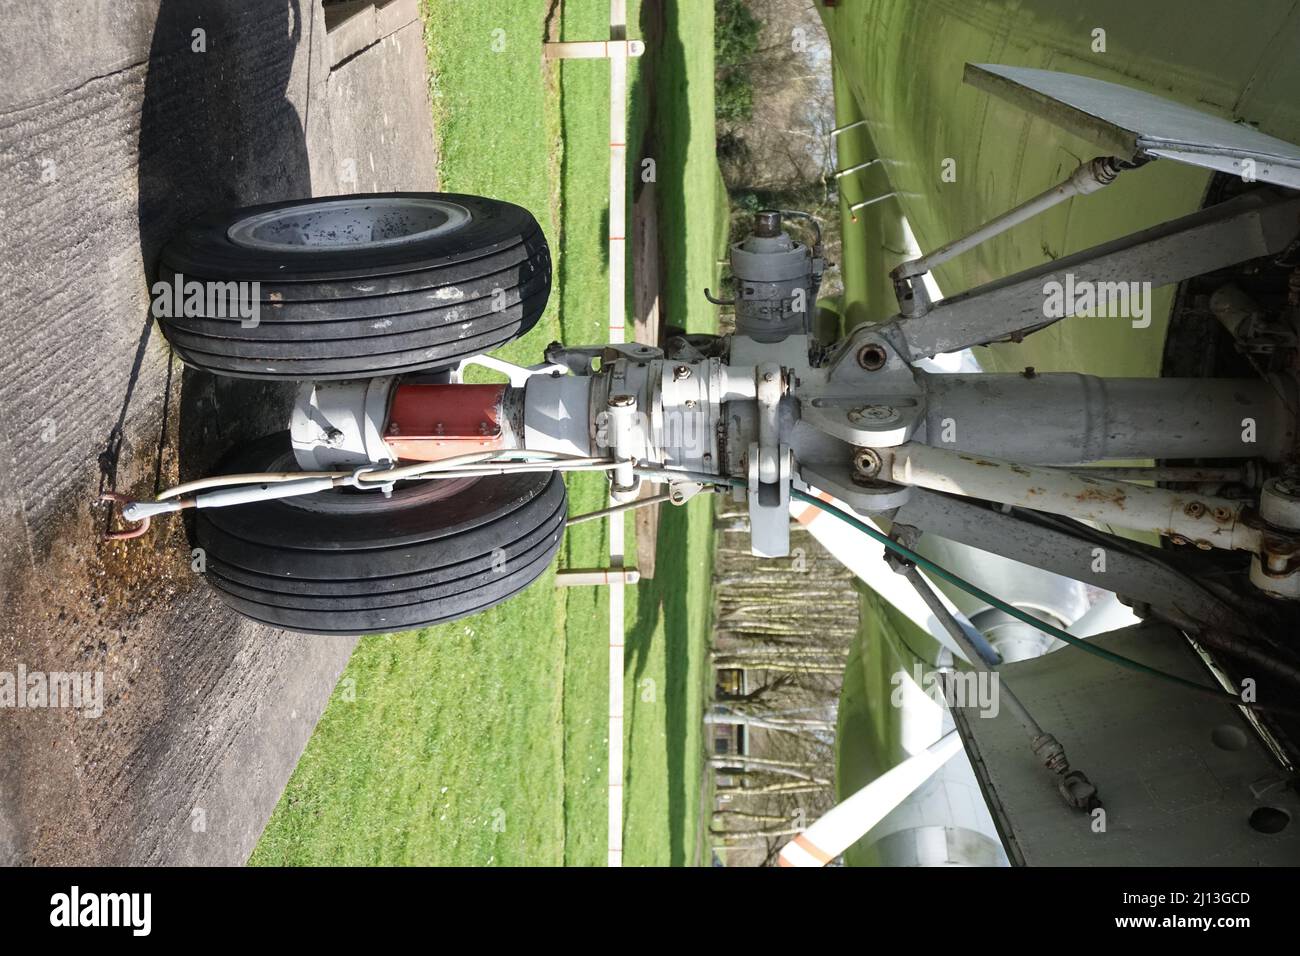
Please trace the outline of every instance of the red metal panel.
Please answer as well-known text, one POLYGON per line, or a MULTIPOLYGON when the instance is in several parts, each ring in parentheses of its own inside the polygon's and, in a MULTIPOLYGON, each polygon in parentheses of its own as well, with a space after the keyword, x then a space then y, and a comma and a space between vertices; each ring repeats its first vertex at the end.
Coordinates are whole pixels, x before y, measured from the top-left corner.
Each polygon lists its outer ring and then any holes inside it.
POLYGON ((481 450, 490 450, 502 447, 501 408, 507 385, 421 384, 402 384, 395 391, 384 432, 385 441, 400 459, 414 461, 433 461, 481 450))

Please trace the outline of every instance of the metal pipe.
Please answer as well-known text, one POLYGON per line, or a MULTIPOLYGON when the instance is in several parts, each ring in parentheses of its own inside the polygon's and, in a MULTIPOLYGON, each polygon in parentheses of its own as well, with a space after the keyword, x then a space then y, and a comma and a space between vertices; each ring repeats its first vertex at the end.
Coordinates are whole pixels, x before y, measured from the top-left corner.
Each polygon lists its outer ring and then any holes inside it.
POLYGON ((1251 379, 1102 378, 1071 373, 1030 373, 1020 374, 920 373, 919 380, 926 393, 926 440, 953 450, 983 454, 1012 461, 1060 465, 1123 459, 1257 458, 1278 461, 1295 445, 1296 423, 1284 401, 1267 382, 1251 379))
POLYGON ((880 476, 892 482, 1073 517, 1079 520, 1169 535, 1177 543, 1193 543, 1202 548, 1240 549, 1256 553, 1260 550, 1260 532, 1242 521, 1247 502, 1093 478, 1058 469, 1035 467, 908 442, 895 448, 877 448, 882 461, 880 476))
POLYGON ((832 142, 841 134, 849 130, 866 125, 866 119, 861 119, 835 128, 831 130, 830 135, 832 142))
POLYGON ((1076 465, 1067 467, 1079 474, 1122 481, 1161 481, 1175 483, 1241 483, 1250 481, 1249 469, 1243 466, 1229 467, 1163 466, 1137 467, 1122 467, 1102 466, 1088 467, 1076 465))
MULTIPOLYGON (((1058 789, 1069 804, 1077 809, 1090 809, 1097 804, 1096 790, 1082 773, 1071 769, 1064 748, 1051 733, 1045 732, 1027 708, 997 674, 997 667, 989 665, 975 656, 971 656, 970 663, 975 671, 995 674, 995 691, 1000 702, 1006 705, 1028 736, 1030 749, 1046 768, 1058 776, 1058 789)), ((927 581, 923 578, 915 565, 907 564, 901 570, 954 639, 970 653, 976 649, 958 622, 947 610, 927 581)), ((956 674, 950 671, 945 679, 954 681, 956 674)))
MULTIPOLYGON (((933 589, 915 566, 911 565, 905 568, 902 573, 953 640, 962 648, 972 669, 982 673, 996 673, 997 668, 986 663, 975 644, 971 640, 955 617, 951 614, 933 589)), ((999 681, 997 692, 1029 736, 1031 741, 1036 741, 1043 736, 1043 730, 1027 709, 1011 690, 999 681)))
MULTIPOLYGON (((879 329, 880 334, 901 336, 909 360, 1005 340, 1015 340, 1076 313, 1074 300, 1062 303, 1061 314, 1046 315, 1046 288, 1057 282, 1064 288, 1087 281, 1099 292, 1103 284, 1119 283, 1116 288, 1133 290, 1132 282, 1142 280, 1154 289, 1253 259, 1285 253, 1295 238, 1300 196, 1279 196, 1260 189, 1182 217, 983 284, 935 303, 931 309, 912 309, 913 318, 902 318, 879 329)), ((924 284, 907 279, 894 282, 896 294, 910 290, 915 295, 924 291, 924 284)), ((1152 318, 1149 313, 1141 317, 1140 328, 1152 318)), ((1116 321, 1097 317, 1086 321, 1116 321)))
POLYGON ((1080 165, 1067 179, 988 222, 967 235, 954 240, 928 254, 900 265, 891 274, 897 281, 925 274, 953 258, 1077 195, 1084 195, 1095 192, 1114 181, 1120 171, 1113 157, 1098 157, 1080 165))
POLYGON ((1132 543, 1108 550, 1106 568, 1097 568, 1093 548, 1106 543, 1107 537, 1099 532, 1092 538, 1083 527, 1073 531, 1030 521, 1025 512, 1008 514, 967 499, 916 489, 895 516, 895 521, 918 528, 927 535, 945 538, 1106 590, 1121 590, 1128 600, 1161 609, 1180 608, 1189 615, 1229 634, 1248 630, 1244 613, 1159 559, 1159 548, 1132 543))
POLYGON ((843 177, 868 168, 881 162, 881 158, 876 158, 835 172, 834 177, 837 180, 843 177))
POLYGON ((198 494, 191 498, 170 498, 165 500, 129 502, 123 508, 123 517, 130 521, 138 521, 161 514, 174 512, 193 507, 198 509, 232 506, 317 493, 336 487, 340 479, 328 477, 312 477, 289 481, 271 481, 253 484, 247 483, 198 494))
POLYGON ((564 524, 569 527, 633 510, 669 501, 672 493, 666 492, 618 504, 595 511, 569 517, 564 524))
POLYGON ((849 207, 850 217, 852 222, 857 222, 856 212, 859 210, 883 201, 894 196, 898 195, 897 191, 891 191, 882 195, 866 200, 851 204, 849 207))

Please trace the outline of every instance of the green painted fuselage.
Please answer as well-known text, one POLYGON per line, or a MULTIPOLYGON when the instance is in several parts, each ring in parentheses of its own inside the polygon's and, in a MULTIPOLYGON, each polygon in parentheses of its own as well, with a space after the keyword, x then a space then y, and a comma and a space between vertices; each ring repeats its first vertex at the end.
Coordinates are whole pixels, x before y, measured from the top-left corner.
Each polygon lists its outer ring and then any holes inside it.
MULTIPOLYGON (((837 126, 867 122, 837 137, 839 169, 878 157, 884 162, 840 181, 845 296, 838 306, 847 326, 886 319, 897 311, 887 272, 906 256, 904 216, 922 250, 934 249, 1064 179, 1097 150, 1077 137, 961 83, 965 63, 993 63, 1077 73, 1146 90, 1293 142, 1300 142, 1300 3, 1295 0, 1087 0, 842 0, 821 10, 833 50, 837 126), (848 205, 892 192, 895 198, 869 206, 850 219, 848 205)), ((1209 173, 1161 160, 1121 176, 1114 185, 1092 196, 1074 199, 945 265, 935 277, 946 296, 1198 209, 1204 202, 1209 173)), ((844 797, 903 758, 906 714, 887 706, 891 675, 911 667, 912 650, 930 641, 868 594, 863 606, 863 634, 851 660, 840 715, 838 789, 844 797)), ((1134 328, 1128 319, 1072 317, 1021 342, 979 350, 978 358, 988 370, 1067 370, 1110 376, 1158 376, 1174 289, 1155 290, 1150 328, 1134 328)), ((845 856, 850 863, 875 862, 864 840, 845 856)))

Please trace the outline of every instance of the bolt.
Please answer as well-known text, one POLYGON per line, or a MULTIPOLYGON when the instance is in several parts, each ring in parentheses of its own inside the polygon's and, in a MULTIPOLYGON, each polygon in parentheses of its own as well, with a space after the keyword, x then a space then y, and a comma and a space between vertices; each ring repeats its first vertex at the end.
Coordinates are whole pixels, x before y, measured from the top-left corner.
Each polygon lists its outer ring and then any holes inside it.
POLYGON ((883 368, 887 361, 888 355, 884 347, 876 343, 868 343, 860 348, 857 354, 857 361, 860 367, 869 371, 874 371, 883 368))
POLYGON ((684 404, 686 408, 691 409, 696 408, 698 403, 695 399, 687 399, 684 404))
POLYGON ((1211 550, 1213 547, 1212 543, 1207 540, 1201 539, 1195 540, 1195 546, 1199 549, 1205 551, 1211 550))
POLYGON ((679 381, 688 378, 691 374, 691 370, 689 366, 682 364, 674 367, 673 372, 673 376, 674 380, 679 381))
POLYGON ((754 222, 753 235, 762 238, 777 238, 781 232, 781 217, 779 212, 774 210, 763 210, 755 214, 754 222))
POLYGON ((870 425, 883 424, 897 420, 899 414, 893 407, 882 405, 870 405, 852 409, 847 413, 847 417, 852 423, 860 425, 870 425))
POLYGON ((1178 534, 1174 534, 1169 538, 1174 545, 1181 546, 1188 544, 1188 539, 1178 534))
POLYGON ((389 425, 387 430, 389 434, 396 435, 400 434, 400 430, 398 424, 392 421, 389 425))
POLYGON ((864 477, 873 478, 879 474, 882 464, 880 456, 873 448, 859 448, 854 452, 853 465, 856 473, 864 477))
POLYGON ((1031 379, 1035 378, 1037 374, 1035 368, 1031 366, 1029 366, 1024 369, 1023 376, 1027 379, 1031 379))
POLYGON ((635 398, 632 394, 620 393, 610 395, 607 403, 609 407, 629 407, 635 405, 635 398))
POLYGON ((1197 501, 1192 501, 1185 506, 1184 511, 1187 516, 1194 519, 1202 516, 1205 512, 1205 506, 1201 503, 1197 501))
MULTIPOLYGON (((330 426, 323 434, 324 443, 329 446, 336 446, 344 439, 344 433, 336 427, 330 426)), ((390 430, 395 430, 395 426, 390 430)))
POLYGON ((1223 523, 1227 522, 1232 518, 1232 513, 1230 509, 1223 506, 1215 508, 1212 513, 1216 521, 1223 523))

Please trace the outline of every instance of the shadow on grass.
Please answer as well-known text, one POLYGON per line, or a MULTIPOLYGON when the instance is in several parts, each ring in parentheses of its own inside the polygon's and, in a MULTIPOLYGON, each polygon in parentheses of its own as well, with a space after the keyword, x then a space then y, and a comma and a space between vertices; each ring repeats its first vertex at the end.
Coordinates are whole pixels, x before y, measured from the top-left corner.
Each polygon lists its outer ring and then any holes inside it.
MULTIPOLYGON (((692 621, 687 601, 689 566, 690 515, 687 508, 661 507, 656 554, 656 577, 638 587, 637 617, 626 638, 626 646, 634 676, 633 686, 639 685, 660 620, 663 631, 666 687, 661 688, 667 756, 666 773, 670 865, 687 865, 687 780, 688 712, 692 621)), ((686 202, 684 186, 691 125, 687 91, 686 57, 675 4, 645 0, 642 6, 642 35, 648 39, 646 57, 654 58, 643 71, 653 85, 649 114, 640 114, 634 104, 630 125, 646 129, 646 142, 652 145, 657 168, 660 243, 665 260, 661 267, 661 322, 682 322, 689 292, 684 283, 686 202)), ((637 695, 630 697, 629 727, 636 717, 637 695)), ((634 85, 633 104, 646 103, 644 92, 634 85)), ((629 762, 628 789, 634 786, 629 762)))
MULTIPOLYGON (((686 274, 687 248, 687 203, 684 187, 692 123, 690 110, 685 47, 681 38, 677 4, 669 3, 663 13, 663 20, 654 68, 655 98, 652 132, 657 154, 660 243, 664 259, 660 306, 663 323, 687 327, 688 303, 691 294, 701 295, 701 290, 688 289, 683 279, 686 274)), ((690 331, 714 331, 701 328, 690 331)))
MULTIPOLYGON (((689 291, 685 286, 687 204, 684 187, 692 124, 687 95, 687 61, 675 3, 642 0, 639 30, 648 47, 630 83, 628 126, 628 197, 637 195, 644 157, 655 159, 662 262, 661 315, 680 325, 685 318, 689 291)), ((658 698, 662 707, 667 754, 665 771, 670 864, 688 864, 693 834, 688 831, 689 789, 696 785, 688 771, 695 756, 687 753, 690 730, 692 628, 697 626, 688 604, 689 546, 692 517, 686 508, 663 507, 657 544, 656 578, 638 585, 636 619, 629 624, 626 640, 627 663, 636 686, 653 660, 652 647, 662 621, 666 686, 659 688, 658 698)), ((590 594, 566 594, 568 618, 600 614, 603 605, 592 588, 590 594)), ((582 278, 575 273, 592 266, 560 256, 557 279, 560 289, 577 288, 582 278)), ((559 247, 577 223, 561 207, 559 247)), ((608 210, 599 218, 599 249, 607 258, 608 210)), ((626 726, 635 725, 637 694, 627 698, 626 726)), ((566 538, 566 564, 587 549, 566 538)), ((566 183, 571 163, 582 161, 567 150, 562 163, 566 183)), ((630 793, 636 762, 627 761, 625 783, 630 793)), ((627 314, 632 314, 633 281, 628 282, 627 314)), ((563 332, 571 332, 566 316, 561 317, 563 332)), ((628 248, 630 271, 637 259, 628 248)), ((561 81, 561 110, 564 94, 561 81)))
MULTIPOLYGON (((633 687, 638 686, 649 659, 649 651, 661 619, 663 627, 665 682, 658 695, 663 707, 666 747, 667 807, 671 865, 686 865, 686 838, 688 713, 692 620, 687 602, 689 529, 691 518, 686 508, 665 506, 661 510, 656 557, 656 578, 639 586, 636 619, 627 635, 626 645, 633 669, 633 687)), ((638 697, 634 694, 630 699, 629 726, 634 722, 638 697)), ((629 790, 634 783, 629 762, 627 785, 629 790)))

